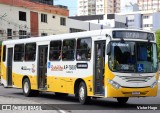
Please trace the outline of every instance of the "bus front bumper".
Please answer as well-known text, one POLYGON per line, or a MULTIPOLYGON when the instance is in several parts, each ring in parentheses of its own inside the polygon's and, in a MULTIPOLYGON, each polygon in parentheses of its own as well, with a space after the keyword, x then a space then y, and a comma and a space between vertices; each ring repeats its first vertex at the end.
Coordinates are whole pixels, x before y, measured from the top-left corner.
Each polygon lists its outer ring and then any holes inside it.
POLYGON ((158 86, 158 84, 153 87, 154 88, 149 87, 141 88, 128 88, 122 87, 118 88, 118 89, 114 87, 110 84, 108 84, 106 88, 107 89, 106 91, 106 95, 104 96, 109 97, 150 97, 157 96, 158 86))

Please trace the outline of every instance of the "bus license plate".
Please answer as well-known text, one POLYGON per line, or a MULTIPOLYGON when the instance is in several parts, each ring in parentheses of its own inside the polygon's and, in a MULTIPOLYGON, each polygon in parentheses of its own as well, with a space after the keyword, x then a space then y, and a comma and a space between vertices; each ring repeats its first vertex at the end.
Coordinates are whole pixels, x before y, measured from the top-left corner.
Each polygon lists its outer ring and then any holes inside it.
POLYGON ((140 92, 132 92, 132 95, 140 95, 140 92))

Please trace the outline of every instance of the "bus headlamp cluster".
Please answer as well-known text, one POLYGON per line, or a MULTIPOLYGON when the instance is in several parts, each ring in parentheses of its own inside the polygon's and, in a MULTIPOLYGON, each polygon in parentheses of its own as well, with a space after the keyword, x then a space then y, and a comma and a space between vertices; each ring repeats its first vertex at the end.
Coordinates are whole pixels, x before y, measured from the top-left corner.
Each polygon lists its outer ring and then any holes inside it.
POLYGON ((157 85, 158 81, 156 81, 149 87, 153 88, 157 85))
POLYGON ((116 82, 112 80, 108 80, 109 83, 114 87, 118 89, 122 86, 116 82))

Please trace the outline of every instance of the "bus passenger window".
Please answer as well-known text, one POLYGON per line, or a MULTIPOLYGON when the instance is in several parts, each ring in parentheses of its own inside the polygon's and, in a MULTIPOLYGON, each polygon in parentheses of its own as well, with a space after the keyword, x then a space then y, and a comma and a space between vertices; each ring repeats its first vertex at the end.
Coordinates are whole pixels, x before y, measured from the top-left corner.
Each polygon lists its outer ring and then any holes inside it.
POLYGON ((77 52, 76 56, 77 60, 84 60, 84 61, 92 59, 91 58, 91 45, 92 47, 91 42, 91 38, 80 38, 82 39, 78 39, 77 42, 77 52))
POLYGON ((35 61, 36 55, 36 43, 29 43, 25 45, 25 61, 35 61))
POLYGON ((63 42, 63 46, 62 59, 65 60, 74 60, 75 50, 75 40, 73 39, 71 40, 64 40, 63 42))
POLYGON ((50 48, 49 59, 50 61, 61 60, 61 48, 62 42, 60 41, 51 41, 50 44, 50 48))
POLYGON ((6 46, 4 44, 3 49, 3 62, 5 62, 6 58, 6 46))
POLYGON ((24 44, 17 44, 16 46, 15 44, 14 51, 14 61, 23 61, 24 59, 24 44))

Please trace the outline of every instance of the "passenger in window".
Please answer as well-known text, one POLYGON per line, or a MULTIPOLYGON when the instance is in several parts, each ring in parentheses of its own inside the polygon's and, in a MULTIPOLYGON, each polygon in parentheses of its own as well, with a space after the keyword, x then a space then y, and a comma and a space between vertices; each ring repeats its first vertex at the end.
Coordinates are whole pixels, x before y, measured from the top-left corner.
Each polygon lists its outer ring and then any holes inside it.
POLYGON ((59 61, 62 57, 62 54, 60 50, 58 59, 59 61))
POLYGON ((77 54, 77 60, 81 60, 81 56, 79 52, 77 54))
POLYGON ((84 59, 86 59, 86 55, 87 54, 83 53, 81 58, 84 59))

